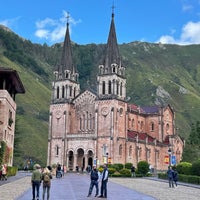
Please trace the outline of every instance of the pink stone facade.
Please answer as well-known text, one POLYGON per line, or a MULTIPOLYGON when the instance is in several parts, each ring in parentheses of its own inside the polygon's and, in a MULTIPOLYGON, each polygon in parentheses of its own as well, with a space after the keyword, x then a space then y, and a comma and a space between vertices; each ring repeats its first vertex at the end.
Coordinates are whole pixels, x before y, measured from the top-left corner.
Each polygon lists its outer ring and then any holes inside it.
POLYGON ((13 156, 14 138, 15 123, 16 109, 16 104, 7 91, 8 90, 0 90, 0 141, 5 141, 9 150, 10 156, 7 164, 10 166, 12 166, 13 162, 13 156))
POLYGON ((128 109, 129 105, 125 102, 117 100, 95 100, 95 95, 89 91, 85 91, 78 97, 74 101, 74 106, 59 104, 49 106, 51 114, 50 117, 49 148, 48 146, 49 157, 48 164, 54 164, 59 163, 66 166, 68 170, 75 170, 76 166, 79 166, 79 169, 84 168, 97 162, 98 166, 104 163, 133 163, 136 167, 138 162, 144 160, 148 162, 154 170, 166 170, 168 166, 165 162, 165 157, 168 156, 168 152, 169 146, 172 150, 172 155, 176 157, 176 163, 180 162, 183 150, 183 142, 175 132, 174 119, 174 114, 170 107, 160 108, 159 113, 149 115, 141 112, 139 107, 135 106, 135 110, 128 109))
POLYGON ((166 162, 166 155, 167 157, 169 148, 174 161, 176 157, 176 163, 180 162, 183 150, 183 142, 177 134, 175 126, 175 115, 169 104, 163 107, 159 106, 151 106, 143 107, 128 103, 126 95, 126 81, 125 68, 122 64, 117 42, 114 20, 114 15, 112 12, 112 17, 109 34, 105 51, 105 58, 101 61, 102 63, 98 66, 97 83, 96 91, 90 90, 80 91, 80 85, 78 81, 78 70, 73 66, 72 52, 69 34, 69 26, 68 22, 61 61, 54 73, 55 77, 52 86, 52 97, 50 107, 48 150, 48 157, 47 164, 50 165, 59 163, 67 168, 67 170, 76 170, 77 166, 81 170, 85 170, 89 164, 91 166, 94 164, 98 166, 107 163, 113 164, 118 163, 124 164, 131 163, 136 166, 139 161, 147 161, 153 170, 166 170, 168 166, 166 162))

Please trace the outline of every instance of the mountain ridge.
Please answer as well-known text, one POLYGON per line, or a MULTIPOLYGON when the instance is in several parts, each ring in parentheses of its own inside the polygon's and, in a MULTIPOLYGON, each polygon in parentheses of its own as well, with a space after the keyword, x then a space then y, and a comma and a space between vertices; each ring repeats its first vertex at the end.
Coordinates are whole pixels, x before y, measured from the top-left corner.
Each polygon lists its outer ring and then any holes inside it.
MULTIPOLYGON (((119 45, 119 49, 123 64, 126 68, 127 88, 127 96, 129 102, 139 106, 148 105, 161 105, 170 104, 175 111, 176 119, 175 118, 176 129, 181 137, 187 139, 191 130, 191 124, 196 122, 199 118, 200 98, 200 59, 199 55, 200 49, 200 45, 190 45, 184 46, 164 44, 157 44, 138 41, 119 45)), ((19 36, 12 32, 6 31, 0 27, 0 66, 7 67, 17 70, 22 81, 26 91, 26 95, 17 95, 16 99, 17 105, 17 129, 16 138, 20 135, 21 141, 17 148, 20 148, 22 158, 15 158, 14 163, 19 166, 23 166, 26 159, 30 158, 35 161, 45 165, 47 154, 48 128, 49 107, 51 98, 51 83, 53 79, 53 72, 60 60, 62 48, 62 43, 57 44, 50 46, 30 43, 32 41, 24 40, 19 36)), ((88 88, 96 90, 96 76, 98 72, 98 65, 104 53, 105 44, 94 44, 80 45, 73 42, 72 47, 74 64, 78 69, 80 76, 80 83, 82 91, 88 88)))

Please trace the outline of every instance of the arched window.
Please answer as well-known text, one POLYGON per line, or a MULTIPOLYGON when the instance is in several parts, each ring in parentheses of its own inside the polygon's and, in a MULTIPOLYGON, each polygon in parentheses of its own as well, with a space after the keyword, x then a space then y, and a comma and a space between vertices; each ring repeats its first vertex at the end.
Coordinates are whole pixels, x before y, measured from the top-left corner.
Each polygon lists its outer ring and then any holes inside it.
POLYGON ((65 91, 64 86, 62 86, 62 98, 64 98, 64 93, 65 91))
POLYGON ((119 155, 122 155, 122 144, 120 144, 119 147, 119 155))
POLYGON ((89 125, 89 115, 87 110, 86 115, 86 129, 88 129, 89 125))
POLYGON ((60 155, 59 154, 59 147, 60 146, 56 145, 56 156, 60 155))
POLYGON ((90 114, 89 117, 89 129, 92 129, 92 114, 90 114))
POLYGON ((86 119, 85 118, 85 113, 83 116, 83 130, 85 130, 85 123, 86 119))
POLYGON ((69 92, 70 94, 69 95, 71 98, 72 94, 72 86, 70 86, 69 89, 70 90, 69 92))
POLYGON ((112 85, 110 80, 109 79, 108 88, 108 94, 111 94, 111 87, 112 85))
POLYGON ((134 128, 134 119, 132 119, 132 123, 131 124, 132 128, 134 128))
POLYGON ((116 87, 117 91, 117 96, 119 93, 119 82, 117 80, 117 84, 116 86, 117 88, 116 87))
POLYGON ((82 130, 82 118, 80 118, 80 130, 82 130))
POLYGON ((57 88, 57 99, 59 99, 59 85, 57 88))
POLYGON ((151 131, 154 131, 155 126, 154 128, 154 122, 151 122, 151 131))
POLYGON ((103 81, 102 86, 102 94, 105 94, 105 81, 103 81))
POLYGON ((76 87, 74 87, 74 98, 76 95, 76 87))
POLYGON ((130 146, 129 149, 129 156, 133 155, 132 154, 132 146, 130 146))
POLYGON ((122 82, 120 85, 120 96, 122 96, 122 91, 123 87, 122 86, 122 82))
POLYGON ((169 124, 167 122, 166 126, 166 130, 168 133, 169 129, 169 124))

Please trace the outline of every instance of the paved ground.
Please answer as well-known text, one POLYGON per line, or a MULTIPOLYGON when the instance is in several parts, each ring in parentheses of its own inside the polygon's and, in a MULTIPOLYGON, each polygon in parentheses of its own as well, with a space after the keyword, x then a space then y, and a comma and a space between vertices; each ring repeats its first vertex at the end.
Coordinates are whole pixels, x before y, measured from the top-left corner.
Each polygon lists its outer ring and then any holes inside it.
MULTIPOLYGON (((194 187, 195 185, 190 185, 180 183, 177 188, 169 188, 167 181, 157 181, 157 179, 131 178, 110 178, 108 184, 108 200, 200 200, 200 186, 194 187)), ((92 197, 87 198, 88 191, 90 182, 89 175, 85 174, 80 174, 70 173, 59 179, 53 178, 52 182, 50 198, 52 200, 92 200, 99 199, 94 197, 95 191, 95 187, 93 191, 92 197)), ((16 177, 10 178, 9 181, 3 184, 0 184, 0 200, 31 200, 32 198, 31 184, 30 182, 31 174, 27 173, 23 173, 23 175, 19 173, 16 177)), ((40 189, 40 200, 42 195, 42 186, 40 189)))

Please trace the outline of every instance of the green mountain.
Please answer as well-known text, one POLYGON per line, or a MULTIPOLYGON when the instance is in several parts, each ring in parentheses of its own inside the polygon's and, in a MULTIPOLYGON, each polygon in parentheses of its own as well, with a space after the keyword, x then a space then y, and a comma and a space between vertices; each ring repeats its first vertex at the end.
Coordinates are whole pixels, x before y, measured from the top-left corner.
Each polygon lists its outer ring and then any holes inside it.
MULTIPOLYGON (((141 42, 133 42, 119 45, 120 52, 123 60, 123 64, 126 68, 127 76, 127 100, 131 103, 138 105, 170 104, 174 109, 176 117, 176 129, 181 137, 187 139, 191 131, 191 124, 199 120, 200 104, 200 45, 192 45, 184 46, 156 44, 141 42)), ((62 44, 56 44, 52 46, 34 44, 20 37, 5 27, 0 26, 0 66, 12 68, 17 70, 25 88, 26 92, 24 95, 17 95, 16 99, 17 105, 16 137, 17 139, 16 150, 20 156, 14 158, 14 164, 24 166, 24 161, 29 158, 44 165, 46 164, 47 152, 48 124, 49 108, 51 97, 51 83, 53 79, 53 72, 61 57, 62 44)), ((74 43, 72 44, 74 63, 77 67, 80 74, 80 82, 82 91, 86 88, 96 89, 96 75, 98 71, 98 66, 103 55, 105 48, 104 44, 95 45, 97 44, 79 45, 74 43)))

